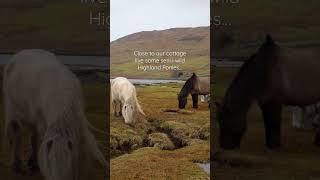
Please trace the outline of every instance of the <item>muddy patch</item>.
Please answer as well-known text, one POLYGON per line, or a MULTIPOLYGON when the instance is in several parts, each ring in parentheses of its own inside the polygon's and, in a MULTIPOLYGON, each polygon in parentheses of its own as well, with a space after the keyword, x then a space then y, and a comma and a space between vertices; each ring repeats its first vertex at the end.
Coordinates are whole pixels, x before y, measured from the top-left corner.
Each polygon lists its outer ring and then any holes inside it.
POLYGON ((167 134, 163 133, 151 133, 153 134, 149 134, 148 138, 146 140, 146 146, 151 147, 157 147, 161 149, 162 150, 172 150, 176 149, 176 147, 174 143, 172 141, 167 134))
POLYGON ((183 109, 162 109, 162 113, 163 112, 167 114, 174 115, 185 114, 189 115, 187 114, 193 114, 196 112, 192 111, 191 111, 183 109))
POLYGON ((270 162, 266 157, 264 157, 253 155, 246 154, 234 151, 226 151, 222 152, 218 152, 214 154, 213 159, 213 165, 216 166, 222 166, 237 167, 241 167, 250 168, 259 166, 261 167, 266 166, 271 163, 270 162))
POLYGON ((209 140, 210 134, 210 122, 202 126, 198 126, 191 123, 190 124, 182 123, 174 121, 166 121, 158 119, 152 118, 147 118, 147 119, 134 126, 126 125, 119 118, 118 126, 117 128, 111 127, 110 142, 111 156, 116 157, 123 154, 130 153, 134 150, 145 147, 157 147, 162 150, 174 150, 182 148, 186 146, 194 144, 198 140, 209 140))

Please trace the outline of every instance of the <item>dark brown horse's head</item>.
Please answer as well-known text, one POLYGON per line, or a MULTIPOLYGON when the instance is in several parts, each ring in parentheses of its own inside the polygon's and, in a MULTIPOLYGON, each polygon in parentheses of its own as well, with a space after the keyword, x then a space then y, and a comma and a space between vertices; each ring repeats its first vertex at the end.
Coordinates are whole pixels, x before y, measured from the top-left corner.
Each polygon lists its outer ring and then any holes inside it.
POLYGON ((184 109, 187 103, 187 97, 183 96, 180 92, 178 95, 178 105, 179 109, 184 109))
POLYGON ((182 88, 179 94, 178 95, 178 103, 179 109, 184 109, 187 103, 187 98, 189 94, 194 87, 193 87, 197 78, 197 76, 194 72, 193 74, 186 82, 182 88))
POLYGON ((216 103, 216 117, 218 121, 220 130, 219 140, 220 144, 221 147, 225 149, 233 149, 240 148, 241 139, 245 131, 246 127, 246 117, 244 116, 240 116, 238 113, 232 112, 232 110, 228 108, 225 104, 221 104, 216 103))

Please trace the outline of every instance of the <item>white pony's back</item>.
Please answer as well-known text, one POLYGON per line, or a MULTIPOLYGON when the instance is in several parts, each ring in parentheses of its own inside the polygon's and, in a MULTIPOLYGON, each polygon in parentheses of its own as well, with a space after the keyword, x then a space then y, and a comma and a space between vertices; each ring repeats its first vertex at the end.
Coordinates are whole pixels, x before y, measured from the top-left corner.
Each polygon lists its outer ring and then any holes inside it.
MULTIPOLYGON (((93 157, 98 160, 105 166, 107 165, 103 155, 97 146, 96 140, 88 128, 89 123, 87 120, 84 112, 82 88, 80 82, 77 78, 68 68, 58 61, 56 57, 51 53, 43 50, 24 50, 14 56, 10 62, 6 66, 4 74, 3 90, 5 98, 6 114, 17 117, 18 122, 21 126, 27 124, 35 127, 42 140, 40 147, 39 158, 40 169, 47 180, 56 180, 71 177, 63 174, 56 174, 62 172, 49 166, 48 163, 54 164, 60 162, 61 167, 69 163, 63 164, 62 160, 70 158, 79 158, 75 161, 86 160, 93 157), (71 157, 65 157, 61 152, 65 152, 69 142, 72 142, 71 157), (50 159, 47 148, 52 149, 58 154, 60 153, 61 157, 54 157, 50 159), (61 139, 64 139, 66 146, 62 143, 61 139), (81 153, 81 155, 75 155, 73 154, 81 153)), ((73 174, 76 180, 87 170, 81 167, 85 162, 78 162, 79 170, 73 171, 80 174, 73 174)), ((12 118, 8 117, 6 123, 7 128, 12 118)), ((59 164, 56 164, 56 169, 59 164)), ((70 154, 65 153, 66 156, 70 154)))
MULTIPOLYGON (((4 93, 10 97, 10 102, 17 104, 22 104, 26 107, 31 107, 27 110, 21 107, 21 112, 17 112, 28 116, 28 122, 32 121, 35 124, 42 124, 39 130, 44 129, 59 118, 64 111, 67 116, 67 111, 73 111, 67 108, 75 108, 69 103, 73 103, 77 99, 82 97, 80 83, 73 73, 72 73, 63 65, 59 62, 53 54, 42 50, 24 50, 14 56, 11 62, 6 66, 4 76, 4 93), (44 119, 37 118, 39 110, 46 113, 44 114, 44 119)), ((75 125, 82 126, 81 121, 73 119, 68 120, 71 121, 78 121, 75 125)), ((82 106, 82 98, 76 103, 80 106, 82 106)))

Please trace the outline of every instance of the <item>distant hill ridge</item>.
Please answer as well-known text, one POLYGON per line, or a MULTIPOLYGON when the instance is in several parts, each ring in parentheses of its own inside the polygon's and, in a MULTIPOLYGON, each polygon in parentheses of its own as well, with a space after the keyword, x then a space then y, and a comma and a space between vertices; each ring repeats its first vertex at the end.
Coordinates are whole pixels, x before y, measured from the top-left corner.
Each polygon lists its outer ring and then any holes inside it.
POLYGON ((189 57, 209 56, 210 32, 210 27, 197 27, 195 28, 175 28, 164 30, 144 31, 136 33, 123 37, 111 42, 111 55, 112 63, 120 63, 132 60, 132 55, 133 51, 137 50, 144 51, 186 51, 189 57))

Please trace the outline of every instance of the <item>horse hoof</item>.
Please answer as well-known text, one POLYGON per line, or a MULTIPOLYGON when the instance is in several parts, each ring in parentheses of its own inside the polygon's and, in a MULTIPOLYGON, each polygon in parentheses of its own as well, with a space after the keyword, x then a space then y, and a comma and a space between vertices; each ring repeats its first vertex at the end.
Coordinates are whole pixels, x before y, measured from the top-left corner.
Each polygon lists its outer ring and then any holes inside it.
POLYGON ((320 147, 320 135, 316 134, 315 138, 314 143, 317 147, 320 147))
POLYGON ((266 145, 269 150, 276 150, 280 148, 280 144, 270 144, 266 145))
POLYGON ((16 174, 25 175, 27 174, 25 173, 21 166, 21 163, 14 163, 12 167, 12 171, 16 174))
POLYGON ((36 161, 32 160, 29 160, 28 163, 28 167, 29 171, 33 174, 39 172, 40 170, 38 165, 36 161))

